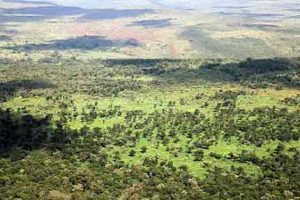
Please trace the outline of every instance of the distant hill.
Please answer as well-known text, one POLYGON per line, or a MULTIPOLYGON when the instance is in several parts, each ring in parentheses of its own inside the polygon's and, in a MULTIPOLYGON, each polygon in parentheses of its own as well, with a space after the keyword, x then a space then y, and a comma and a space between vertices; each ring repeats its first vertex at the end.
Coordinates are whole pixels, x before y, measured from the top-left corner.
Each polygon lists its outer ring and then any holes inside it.
POLYGON ((128 1, 120 0, 0 0, 0 1, 21 2, 31 2, 48 3, 52 3, 65 6, 76 6, 86 8, 112 8, 117 9, 134 8, 163 9, 169 8, 184 9, 194 9, 209 12, 220 12, 228 10, 233 11, 244 12, 257 11, 266 12, 266 10, 261 8, 269 8, 271 7, 277 9, 284 7, 287 9, 299 9, 296 7, 300 7, 299 3, 297 3, 293 0, 288 0, 284 1, 280 0, 268 1, 259 1, 259 3, 255 0, 200 0, 188 0, 190 1, 182 0, 126 0, 128 1))
POLYGON ((147 8, 171 8, 194 9, 202 9, 211 8, 224 5, 228 6, 233 5, 244 5, 249 3, 253 1, 228 0, 222 1, 216 0, 210 1, 212 0, 204 0, 200 1, 192 0, 188 1, 182 0, 126 0, 128 1, 120 0, 87 0, 89 1, 83 0, 8 0, 6 1, 23 2, 35 2, 54 3, 59 5, 70 6, 75 6, 89 8, 147 8))
MULTIPOLYGON (((75 6, 87 8, 119 8, 117 9, 126 8, 146 8, 144 7, 151 8, 158 8, 157 0, 129 0, 125 1, 121 0, 100 0, 102 1, 96 0, 91 0, 87 1, 83 0, 45 0, 42 2, 52 3, 59 4, 57 5, 71 6, 75 6)), ((41 0, 21 0, 19 1, 26 2, 41 2, 41 0)))

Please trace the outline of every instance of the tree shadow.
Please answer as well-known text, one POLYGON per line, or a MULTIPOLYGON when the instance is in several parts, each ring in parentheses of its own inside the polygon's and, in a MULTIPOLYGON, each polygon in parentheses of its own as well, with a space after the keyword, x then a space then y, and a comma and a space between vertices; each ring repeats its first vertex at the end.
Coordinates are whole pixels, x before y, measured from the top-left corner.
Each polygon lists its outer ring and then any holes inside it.
POLYGON ((3 111, 0 107, 0 155, 6 152, 10 152, 11 149, 16 148, 22 148, 26 150, 30 150, 38 148, 47 143, 50 124, 50 119, 48 116, 44 118, 38 119, 29 114, 19 114, 13 113, 8 109, 3 111))
POLYGON ((16 92, 20 90, 26 90, 24 91, 29 92, 32 90, 39 89, 54 88, 55 86, 55 85, 49 82, 41 80, 11 80, 13 81, 4 82, 0 82, 0 103, 5 101, 14 96, 15 96, 16 92))
POLYGON ((71 139, 75 139, 76 135, 70 133, 65 130, 63 126, 60 122, 53 123, 51 114, 39 118, 32 115, 25 111, 19 112, 13 112, 9 109, 4 110, 0 107, 0 157, 9 158, 12 160, 19 160, 24 158, 30 151, 40 149, 44 149, 56 151, 57 150, 63 150, 65 146, 71 142, 71 139))
POLYGON ((124 66, 131 65, 135 66, 139 68, 152 68, 161 63, 166 62, 169 64, 175 63, 179 63, 185 60, 181 59, 165 59, 161 58, 163 59, 108 59, 104 60, 104 65, 107 67, 124 66))
POLYGON ((300 88, 300 58, 273 58, 271 59, 248 59, 241 61, 224 62, 220 59, 210 60, 201 60, 197 59, 183 60, 154 59, 152 60, 142 59, 108 60, 103 63, 107 66, 116 67, 123 65, 130 65, 140 69, 147 75, 154 76, 156 80, 161 80, 168 83, 177 84, 193 83, 197 82, 220 83, 226 83, 239 84, 255 88, 262 88, 271 86, 274 87, 285 87, 300 88))
POLYGON ((156 20, 144 20, 132 22, 132 23, 127 26, 140 26, 146 28, 161 28, 168 27, 172 25, 171 20, 172 19, 160 19, 156 20))
POLYGON ((98 36, 81 36, 83 37, 79 37, 61 40, 53 40, 48 43, 34 44, 28 44, 10 47, 6 47, 6 48, 14 50, 25 51, 32 51, 37 50, 35 51, 48 50, 66 50, 70 49, 89 50, 99 49, 100 50, 107 50, 114 47, 129 47, 127 46, 136 47, 140 45, 140 44, 137 40, 133 39, 115 40, 107 39, 106 37, 98 36))
MULTIPOLYGON (((22 109, 17 111, 13 111, 10 109, 4 109, 0 107, 0 157, 11 157, 11 151, 16 149, 28 151, 36 149, 44 148, 55 149, 60 149, 67 143, 68 139, 67 135, 56 125, 54 130, 51 120, 52 116, 48 113, 46 116, 38 118, 32 115, 26 110, 22 109)), ((3 83, 0 83, 0 103, 7 100, 13 96, 16 92, 20 90, 24 90, 29 91, 35 89, 42 89, 55 87, 53 84, 46 82, 38 80, 15 80, 7 82, 3 83)))
POLYGON ((199 77, 205 80, 210 82, 214 81, 223 82, 236 83, 240 84, 254 88, 265 88, 271 86, 278 88, 285 87, 300 88, 300 81, 299 77, 300 73, 300 58, 273 58, 271 59, 247 59, 243 61, 222 64, 218 64, 207 65, 199 68, 199 77), (210 76, 206 76, 205 72, 211 75, 210 76), (222 79, 222 77, 226 77, 228 79, 222 79))

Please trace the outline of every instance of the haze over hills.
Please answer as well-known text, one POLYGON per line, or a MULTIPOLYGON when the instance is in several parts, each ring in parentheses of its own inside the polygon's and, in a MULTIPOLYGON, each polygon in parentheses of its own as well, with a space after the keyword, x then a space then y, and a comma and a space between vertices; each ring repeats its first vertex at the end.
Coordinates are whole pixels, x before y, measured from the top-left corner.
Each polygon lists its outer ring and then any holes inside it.
POLYGON ((43 1, 37 0, 22 0, 18 2, 36 2, 41 3, 39 2, 55 4, 63 6, 75 6, 85 8, 124 8, 134 8, 132 7, 141 8, 155 8, 158 6, 157 5, 156 1, 148 0, 130 0, 126 1, 118 0, 100 0, 102 1, 92 0, 85 1, 83 0, 47 0, 43 1))
MULTIPOLYGON (((84 36, 104 38, 111 41, 134 41, 139 45, 131 46, 116 45, 120 42, 110 42, 115 45, 110 48, 96 48, 88 49, 84 52, 74 49, 68 42, 61 44, 60 49, 68 55, 84 55, 85 58, 90 57, 113 58, 117 57, 138 58, 146 57, 151 58, 187 58, 198 57, 209 58, 213 57, 224 58, 268 57, 273 56, 294 56, 299 55, 299 41, 300 25, 298 19, 299 4, 294 0, 282 1, 263 1, 245 0, 241 1, 233 0, 219 1, 221 0, 187 1, 177 0, 173 1, 163 0, 99 1, 90 0, 86 1, 51 0, 47 1, 31 0, 13 1, 1 0, 0 25, 3 37, 11 40, 2 40, 2 46, 14 42, 15 47, 4 48, 7 52, 10 56, 22 56, 16 54, 18 49, 26 49, 28 55, 32 55, 36 58, 46 56, 52 51, 48 48, 36 50, 35 46, 49 46, 57 40, 78 41, 84 36), (39 33, 38 39, 32 40, 30 31, 39 33), (8 53, 12 49, 13 53, 8 53)), ((100 46, 99 40, 94 42, 100 46)))
POLYGON ((71 6, 77 6, 87 8, 130 8, 134 7, 145 8, 158 8, 163 9, 161 8, 169 9, 167 8, 187 9, 204 10, 202 11, 212 12, 217 9, 224 8, 231 9, 248 9, 246 8, 255 9, 260 9, 267 11, 268 7, 277 7, 277 9, 281 9, 290 8, 299 9, 300 3, 296 0, 289 0, 285 1, 279 0, 270 0, 272 1, 264 0, 259 1, 255 0, 200 0, 202 1, 194 0, 189 1, 181 0, 130 0, 126 1, 118 0, 104 0, 100 1, 94 0, 87 0, 89 1, 81 0, 46 0, 42 1, 38 0, 22 0, 25 2, 47 2, 54 3, 58 5, 71 6))

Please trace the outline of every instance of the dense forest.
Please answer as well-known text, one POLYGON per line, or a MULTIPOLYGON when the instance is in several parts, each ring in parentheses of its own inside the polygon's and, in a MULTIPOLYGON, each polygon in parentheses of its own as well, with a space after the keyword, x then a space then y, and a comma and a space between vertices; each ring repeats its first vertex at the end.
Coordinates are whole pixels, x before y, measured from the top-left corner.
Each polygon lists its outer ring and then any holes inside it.
POLYGON ((300 197, 300 58, 248 59, 243 61, 237 60, 170 60, 166 59, 156 60, 96 60, 84 61, 74 58, 68 60, 55 55, 46 59, 36 60, 26 59, 20 60, 0 59, 0 199, 156 199, 296 199, 300 197))

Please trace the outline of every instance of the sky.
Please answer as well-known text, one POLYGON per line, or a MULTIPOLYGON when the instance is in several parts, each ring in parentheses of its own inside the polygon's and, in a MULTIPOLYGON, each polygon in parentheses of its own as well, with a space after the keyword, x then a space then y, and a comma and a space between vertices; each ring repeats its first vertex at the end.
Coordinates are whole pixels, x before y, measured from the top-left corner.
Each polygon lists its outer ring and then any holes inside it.
MULTIPOLYGON (((123 7, 136 7, 151 8, 158 7, 179 8, 183 8, 190 9, 194 8, 203 9, 208 8, 219 5, 233 5, 240 6, 245 4, 249 4, 250 0, 42 0, 48 2, 55 3, 59 5, 70 6, 76 6, 88 8, 103 8, 110 7, 108 8, 123 7)), ((40 0, 28 0, 31 1, 42 1, 40 0)))
MULTIPOLYGON (((156 1, 158 0, 42 0, 45 2, 49 2, 54 3, 59 5, 70 6, 76 6, 86 8, 120 8, 125 7, 123 8, 132 7, 138 7, 143 8, 147 7, 151 8, 155 6, 155 3, 151 3, 156 1)), ((32 1, 42 1, 40 0, 29 0, 32 1)))
POLYGON ((49 2, 65 6, 75 6, 85 8, 112 8, 116 9, 137 8, 145 8, 150 9, 161 8, 159 9, 166 8, 193 9, 204 11, 208 11, 208 12, 217 10, 230 8, 231 9, 236 9, 237 12, 239 8, 242 11, 246 9, 251 11, 255 11, 267 9, 271 7, 278 11, 287 5, 294 8, 295 7, 300 8, 300 0, 22 0, 25 1, 38 1, 49 2))

